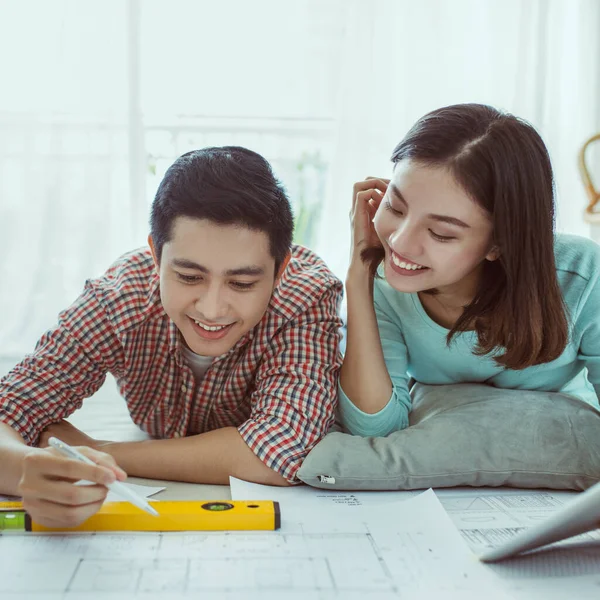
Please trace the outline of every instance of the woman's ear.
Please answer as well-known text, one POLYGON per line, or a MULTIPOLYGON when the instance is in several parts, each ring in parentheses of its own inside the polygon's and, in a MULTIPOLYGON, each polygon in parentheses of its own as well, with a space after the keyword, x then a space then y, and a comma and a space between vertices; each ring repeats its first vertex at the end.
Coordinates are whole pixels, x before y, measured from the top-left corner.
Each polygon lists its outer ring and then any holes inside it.
POLYGON ((500 257, 501 253, 499 248, 498 247, 494 245, 490 250, 486 256, 486 260, 492 262, 496 260, 500 257))
POLYGON ((156 252, 152 236, 148 234, 148 238, 147 240, 150 248, 154 263, 157 275, 160 275, 160 270, 159 263, 156 252))

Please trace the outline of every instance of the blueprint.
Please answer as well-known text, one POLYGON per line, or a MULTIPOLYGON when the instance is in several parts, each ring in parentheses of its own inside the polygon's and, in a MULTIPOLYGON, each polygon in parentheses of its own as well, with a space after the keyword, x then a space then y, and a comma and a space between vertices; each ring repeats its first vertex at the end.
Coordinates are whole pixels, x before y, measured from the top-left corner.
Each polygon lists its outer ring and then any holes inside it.
POLYGON ((507 598, 497 584, 498 578, 473 557, 432 491, 402 502, 403 510, 391 502, 376 511, 368 507, 354 505, 350 513, 335 517, 336 509, 306 512, 290 521, 282 506, 282 521, 288 521, 285 529, 273 532, 129 534, 3 535, 0 539, 3 561, 3 576, 0 580, 0 599, 5 600, 98 600, 136 598, 151 600, 192 597, 207 600, 259 599, 263 600, 295 598, 322 600, 341 598, 352 600, 392 600, 436 597, 470 599, 479 597, 478 590, 487 589, 486 600, 507 598))
MULTIPOLYGON (((506 591, 511 598, 527 600, 571 600, 571 598, 597 600, 600 596, 600 533, 592 532, 527 556, 502 563, 485 565, 496 578, 493 589, 506 591)), ((436 495, 465 542, 471 548, 474 558, 486 548, 504 541, 518 532, 546 518, 575 496, 576 492, 521 490, 510 488, 452 488, 445 490, 435 490, 436 495)), ((317 489, 304 486, 293 488, 273 488, 249 483, 231 478, 232 498, 266 499, 270 497, 280 502, 284 510, 296 518, 306 511, 331 511, 332 516, 350 512, 361 507, 377 511, 387 511, 393 506, 400 516, 411 509, 401 501, 419 502, 418 492, 349 492, 317 489)))
MULTIPOLYGON (((576 492, 544 491, 505 489, 500 490, 471 488, 456 490, 439 490, 435 493, 468 544, 476 554, 487 548, 498 545, 513 536, 524 528, 537 524, 574 497, 576 492)), ((501 578, 514 597, 532 598, 543 597, 547 600, 574 598, 596 600, 600 597, 600 531, 597 530, 553 545, 547 548, 506 562, 488 565, 501 578)))
POLYGON ((1 600, 95 600, 200 598, 204 600, 297 600, 399 600, 415 598, 549 600, 600 598, 600 536, 597 531, 505 563, 485 565, 477 561, 477 553, 549 515, 572 497, 573 493, 473 488, 420 492, 344 492, 316 490, 308 487, 276 488, 232 480, 233 499, 271 499, 281 502, 282 530, 272 532, 27 535, 6 534, 0 537, 0 551, 4 567, 0 585, 1 600))
MULTIPOLYGON (((456 526, 462 531, 474 532, 466 536, 473 548, 487 545, 488 540, 483 532, 495 531, 498 536, 502 530, 507 530, 507 535, 516 529, 532 526, 545 519, 571 499, 576 496, 576 492, 521 490, 506 488, 497 489, 491 488, 452 488, 444 490, 436 490, 436 494, 456 526), (479 532, 483 536, 478 544, 476 538, 479 532)), ((495 543, 495 537, 488 541, 495 543)))
MULTIPOLYGON (((502 590, 517 600, 569 600, 573 598, 595 600, 600 599, 600 533, 592 532, 529 555, 502 563, 485 565, 495 577, 493 587, 486 589, 485 596, 492 590, 502 590)), ((473 559, 486 548, 501 542, 520 531, 546 518, 575 496, 575 492, 520 490, 512 488, 453 488, 445 490, 435 490, 436 495, 465 542, 473 551, 473 559)), ((231 478, 232 498, 265 499, 271 497, 281 503, 283 510, 297 518, 304 512, 317 510, 330 513, 332 519, 344 513, 349 514, 361 507, 376 511, 398 510, 398 516, 412 510, 401 501, 419 502, 418 492, 351 492, 316 489, 306 486, 291 488, 276 488, 249 483, 231 478)))

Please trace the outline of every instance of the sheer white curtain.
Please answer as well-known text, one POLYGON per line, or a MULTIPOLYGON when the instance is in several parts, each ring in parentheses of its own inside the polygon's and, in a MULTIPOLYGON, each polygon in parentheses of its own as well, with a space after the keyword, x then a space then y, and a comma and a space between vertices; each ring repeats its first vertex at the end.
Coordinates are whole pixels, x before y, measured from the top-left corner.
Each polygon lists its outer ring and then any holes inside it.
POLYGON ((548 143, 555 166, 559 196, 559 229, 588 234, 581 215, 586 200, 576 167, 577 152, 584 139, 600 128, 600 3, 596 0, 259 0, 170 0, 0 0, 0 355, 23 355, 80 291, 86 278, 101 273, 119 254, 146 242, 148 205, 162 173, 174 157, 194 147, 212 144, 242 144, 265 154, 288 187, 294 204, 314 211, 315 198, 322 202, 320 223, 314 247, 343 278, 348 258, 348 212, 352 182, 367 175, 389 175, 391 150, 417 118, 429 110, 449 103, 473 101, 490 103, 532 120, 548 143), (325 194, 321 178, 329 180, 325 194))
POLYGON ((19 0, 0 3, 0 55, 2 78, 0 100, 0 354, 16 356, 31 350, 39 335, 55 322, 58 311, 69 305, 81 290, 85 279, 102 272, 111 261, 136 243, 143 243, 136 231, 137 214, 129 183, 129 139, 128 4, 119 0, 96 2, 69 0, 46 2, 19 0))
POLYGON ((600 3, 595 0, 424 0, 377 0, 367 3, 360 0, 348 0, 342 16, 346 27, 339 79, 334 160, 330 170, 329 193, 325 216, 322 220, 318 249, 339 275, 344 275, 348 256, 349 230, 339 224, 347 223, 352 182, 369 175, 389 176, 391 151, 415 120, 429 110, 453 103, 472 102, 488 103, 528 119, 539 129, 549 148, 554 164, 558 196, 557 226, 561 230, 589 236, 589 228, 582 219, 585 195, 577 169, 577 153, 584 140, 600 127, 600 3))

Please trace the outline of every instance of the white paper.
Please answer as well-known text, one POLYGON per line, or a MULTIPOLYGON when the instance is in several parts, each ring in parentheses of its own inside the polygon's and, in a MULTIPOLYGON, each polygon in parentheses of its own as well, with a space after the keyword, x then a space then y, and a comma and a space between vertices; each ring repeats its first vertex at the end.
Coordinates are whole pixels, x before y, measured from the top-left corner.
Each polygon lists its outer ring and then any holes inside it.
MULTIPOLYGON (((146 499, 166 489, 164 486, 149 486, 131 483, 129 482, 124 482, 122 483, 132 491, 145 499, 146 499)), ((109 490, 105 502, 110 502, 127 501, 120 496, 109 490)))
MULTIPOLYGON (((501 490, 471 488, 463 489, 436 490, 442 504, 470 547, 478 554, 488 547, 496 546, 526 528, 545 520, 574 496, 577 492, 544 491, 505 489, 501 490)), ((557 600, 574 598, 596 600, 600 597, 600 533, 596 531, 556 544, 544 550, 489 566, 499 576, 515 598, 557 600)))
MULTIPOLYGON (((485 549, 513 536, 525 527, 529 527, 545 519, 573 497, 577 492, 523 490, 512 488, 451 488, 434 491, 440 502, 466 542, 477 556, 485 549)), ((489 565, 489 569, 501 580, 496 589, 507 589, 514 598, 550 600, 600 598, 600 533, 594 532, 553 546, 548 550, 495 565, 489 565)), ((282 517, 296 518, 304 509, 325 511, 334 506, 342 507, 347 514, 357 507, 365 506, 381 511, 383 505, 398 503, 413 497, 419 492, 340 492, 323 490, 306 486, 283 488, 258 485, 231 478, 232 499, 272 499, 282 503, 282 517)))
MULTIPOLYGON (((121 482, 133 492, 145 499, 146 499, 155 494, 166 489, 164 486, 160 487, 147 486, 128 482, 121 482)), ((109 490, 104 502, 119 502, 128 501, 128 499, 124 498, 116 493, 109 489, 109 490)), ((95 483, 85 480, 79 480, 74 484, 82 486, 93 485, 95 483)))
POLYGON ((385 504, 394 504, 420 495, 422 491, 390 492, 356 492, 319 489, 303 485, 286 487, 265 486, 230 477, 231 498, 235 500, 267 500, 278 501, 285 510, 285 517, 284 522, 297 520, 308 511, 337 517, 345 515, 348 509, 352 510, 358 507, 373 507, 385 504))
POLYGON ((484 588, 487 600, 505 598, 495 576, 474 558, 433 493, 429 491, 402 502, 382 504, 377 511, 366 505, 341 508, 333 504, 314 515, 309 509, 286 531, 248 532, 138 534, 2 535, 4 576, 0 579, 0 597, 4 600, 97 600, 129 598, 152 600, 187 597, 226 600, 241 598, 266 600, 295 599, 394 600, 430 597, 476 599, 484 588), (30 577, 33 572, 44 576, 30 577))

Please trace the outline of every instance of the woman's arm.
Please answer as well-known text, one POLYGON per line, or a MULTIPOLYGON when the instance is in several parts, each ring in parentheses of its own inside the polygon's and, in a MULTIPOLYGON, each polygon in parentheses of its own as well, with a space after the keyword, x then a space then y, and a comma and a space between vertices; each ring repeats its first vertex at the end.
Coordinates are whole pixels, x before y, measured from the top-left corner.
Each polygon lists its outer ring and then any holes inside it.
POLYGON ((373 303, 373 282, 367 265, 355 265, 351 266, 346 280, 347 300, 347 337, 346 350, 340 376, 340 385, 347 398, 360 410, 369 414, 374 414, 384 409, 392 397, 392 383, 386 366, 373 303))
POLYGON ((346 351, 340 375, 340 385, 346 397, 359 409, 365 413, 372 414, 379 412, 388 404, 392 395, 392 383, 385 363, 373 301, 373 277, 368 266, 362 259, 361 254, 363 250, 381 245, 373 226, 372 220, 387 189, 388 180, 369 178, 354 185, 351 216, 352 232, 351 259, 346 281, 347 301, 347 338, 346 351))

